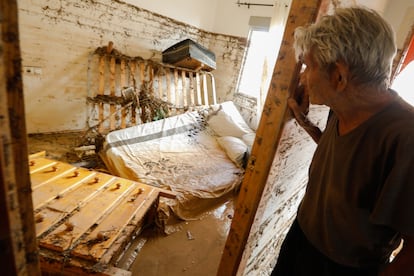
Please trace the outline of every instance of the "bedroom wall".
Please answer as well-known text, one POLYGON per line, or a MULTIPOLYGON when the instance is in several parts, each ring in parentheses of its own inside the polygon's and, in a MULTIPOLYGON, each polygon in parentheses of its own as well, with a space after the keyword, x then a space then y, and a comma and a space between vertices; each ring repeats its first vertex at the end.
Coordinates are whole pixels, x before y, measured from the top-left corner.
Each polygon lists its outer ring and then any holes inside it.
MULTIPOLYGON (((27 133, 40 133, 85 130, 86 126, 87 107, 86 102, 88 83, 88 64, 91 53, 98 47, 107 45, 109 41, 113 41, 115 49, 126 55, 160 60, 162 51, 183 39, 190 38, 213 51, 216 55, 217 69, 212 72, 216 77, 216 83, 219 101, 231 99, 238 75, 246 44, 246 37, 214 33, 143 9, 122 1, 98 0, 71 0, 59 1, 41 0, 37 1, 18 0, 24 88, 26 112, 27 133)), ((206 1, 202 1, 197 8, 205 8, 206 1)), ((192 13, 179 6, 175 8, 190 14, 192 13)), ((240 22, 247 32, 247 22, 240 22)), ((170 3, 168 7, 172 11, 175 7, 170 3)), ((207 20, 211 15, 207 14, 203 20, 207 20)), ((254 15, 258 12, 251 9, 254 15)), ((217 22, 210 22, 211 26, 217 22)))

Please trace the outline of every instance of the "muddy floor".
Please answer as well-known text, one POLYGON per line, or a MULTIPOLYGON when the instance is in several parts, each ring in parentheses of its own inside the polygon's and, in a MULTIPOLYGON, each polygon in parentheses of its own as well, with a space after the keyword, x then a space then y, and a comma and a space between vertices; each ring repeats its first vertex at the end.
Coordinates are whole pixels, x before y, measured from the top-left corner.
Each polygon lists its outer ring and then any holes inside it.
MULTIPOLYGON (((216 275, 233 214, 233 199, 230 200, 214 209, 205 213, 200 219, 191 221, 176 221, 169 226, 168 235, 153 227, 147 227, 128 249, 126 254, 119 262, 118 266, 131 271, 133 276, 187 276, 205 276, 216 275)), ((28 135, 28 150, 30 154, 42 151, 46 151, 46 157, 61 161, 102 171, 107 172, 104 165, 91 147, 82 147, 88 142, 82 133, 67 133, 63 134, 50 134, 28 135)))

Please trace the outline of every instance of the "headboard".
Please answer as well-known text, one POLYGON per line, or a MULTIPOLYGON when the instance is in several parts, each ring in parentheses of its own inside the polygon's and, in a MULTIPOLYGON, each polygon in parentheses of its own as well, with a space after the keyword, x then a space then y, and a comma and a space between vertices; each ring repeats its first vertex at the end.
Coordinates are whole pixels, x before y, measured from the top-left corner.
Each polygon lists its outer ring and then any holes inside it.
POLYGON ((88 70, 88 123, 89 129, 93 129, 100 134, 104 134, 114 130, 148 122, 179 114, 196 109, 197 107, 216 103, 215 79, 212 73, 206 71, 186 69, 139 57, 130 57, 122 54, 113 48, 113 43, 109 42, 108 46, 98 48, 90 55, 88 70))

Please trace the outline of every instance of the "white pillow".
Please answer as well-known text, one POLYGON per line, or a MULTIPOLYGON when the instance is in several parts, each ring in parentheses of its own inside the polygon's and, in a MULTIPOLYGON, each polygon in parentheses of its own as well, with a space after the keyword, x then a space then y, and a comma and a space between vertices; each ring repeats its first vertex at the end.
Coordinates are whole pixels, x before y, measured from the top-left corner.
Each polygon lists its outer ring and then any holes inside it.
POLYGON ((237 109, 233 102, 229 101, 220 104, 221 107, 217 113, 212 115, 208 122, 209 126, 213 129, 216 134, 220 136, 231 136, 236 137, 241 139, 243 135, 248 133, 252 133, 253 131, 247 124, 237 109))
POLYGON ((243 135, 242 138, 243 142, 248 146, 249 150, 250 153, 252 146, 253 146, 256 134, 257 133, 251 132, 253 133, 248 133, 243 135))
POLYGON ((244 167, 248 157, 248 148, 246 144, 240 139, 235 137, 229 136, 225 136, 223 137, 217 137, 217 140, 219 144, 225 151, 227 155, 236 165, 240 167, 244 167))

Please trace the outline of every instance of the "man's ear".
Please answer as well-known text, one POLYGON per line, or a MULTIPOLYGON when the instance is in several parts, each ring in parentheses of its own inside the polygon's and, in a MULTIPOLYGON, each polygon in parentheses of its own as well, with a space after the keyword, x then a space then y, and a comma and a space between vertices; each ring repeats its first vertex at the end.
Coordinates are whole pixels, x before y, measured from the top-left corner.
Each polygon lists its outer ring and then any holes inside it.
POLYGON ((335 67, 331 75, 331 79, 334 85, 335 88, 336 86, 336 91, 342 91, 346 88, 348 84, 349 74, 349 70, 348 65, 341 61, 337 61, 335 64, 335 67))

